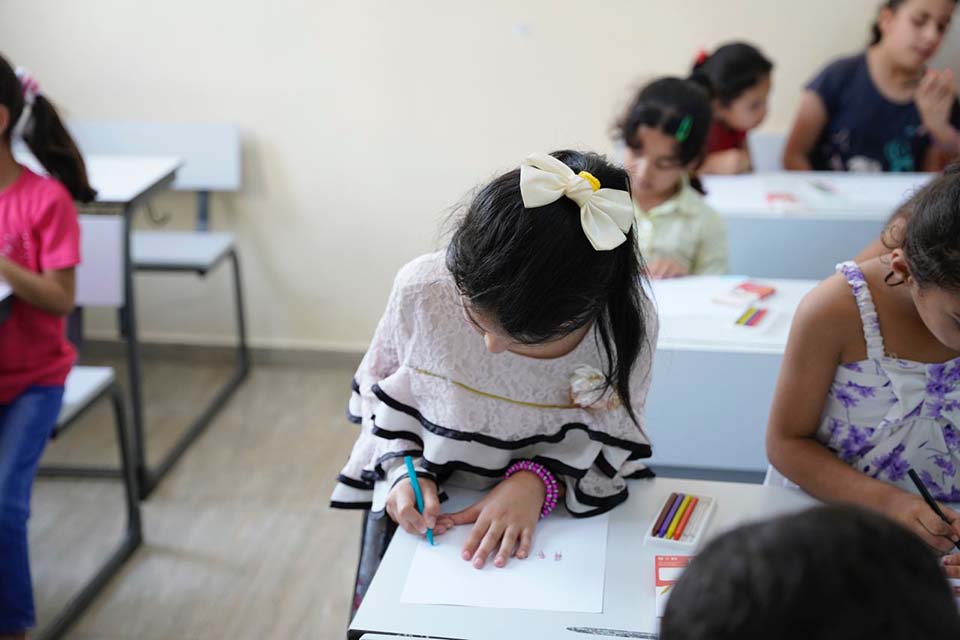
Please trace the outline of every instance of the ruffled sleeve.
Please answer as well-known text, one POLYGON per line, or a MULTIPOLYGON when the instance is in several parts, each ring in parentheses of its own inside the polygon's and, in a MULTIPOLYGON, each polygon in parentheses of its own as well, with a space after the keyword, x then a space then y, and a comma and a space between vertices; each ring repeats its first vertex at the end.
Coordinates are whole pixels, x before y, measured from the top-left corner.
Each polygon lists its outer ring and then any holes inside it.
POLYGON ((402 296, 404 291, 404 269, 396 277, 384 314, 379 322, 370 345, 353 378, 347 413, 348 420, 360 427, 360 433, 347 463, 339 475, 331 500, 331 506, 338 508, 371 509, 375 502, 382 504, 390 487, 407 474, 402 459, 408 455, 414 458, 419 476, 433 477, 423 469, 421 463, 422 447, 411 441, 401 438, 387 439, 374 435, 374 411, 379 402, 373 391, 377 383, 395 373, 400 368, 400 346, 403 342, 402 296))

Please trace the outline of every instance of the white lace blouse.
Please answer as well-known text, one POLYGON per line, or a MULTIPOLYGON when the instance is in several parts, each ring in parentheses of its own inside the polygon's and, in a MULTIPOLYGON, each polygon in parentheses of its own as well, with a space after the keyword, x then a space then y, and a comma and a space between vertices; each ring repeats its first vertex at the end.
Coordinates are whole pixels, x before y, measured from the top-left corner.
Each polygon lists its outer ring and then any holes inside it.
POLYGON ((606 360, 595 329, 569 354, 555 359, 537 359, 506 352, 494 355, 486 350, 481 335, 464 319, 459 295, 441 252, 420 257, 399 270, 385 313, 354 379, 347 417, 362 429, 332 496, 332 507, 383 510, 387 491, 406 473, 402 458, 408 454, 415 459, 418 475, 433 478, 441 488, 449 483, 483 490, 496 484, 513 461, 532 458, 551 469, 566 486, 566 508, 577 517, 605 512, 627 498, 626 478, 647 478, 653 474, 639 461, 651 456, 651 447, 643 429, 643 409, 649 385, 652 356, 658 328, 652 306, 646 315, 647 336, 631 379, 631 400, 640 425, 633 422, 612 391, 599 392, 606 360))

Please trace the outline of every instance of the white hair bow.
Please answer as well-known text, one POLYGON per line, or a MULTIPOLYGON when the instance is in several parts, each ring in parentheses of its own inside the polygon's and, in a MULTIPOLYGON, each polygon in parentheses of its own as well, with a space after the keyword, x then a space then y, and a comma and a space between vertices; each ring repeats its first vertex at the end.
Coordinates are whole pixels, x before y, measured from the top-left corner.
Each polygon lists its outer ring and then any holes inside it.
POLYGON ((22 67, 18 67, 15 72, 17 77, 20 82, 22 89, 24 101, 24 108, 13 130, 13 139, 22 139, 32 116, 32 109, 37 96, 40 95, 40 85, 36 80, 27 70, 22 67))
POLYGON ((36 98, 40 93, 40 85, 32 75, 24 67, 17 67, 15 73, 21 85, 25 104, 32 107, 36 98))
POLYGON ((623 244, 634 221, 634 205, 627 190, 602 188, 598 180, 586 171, 576 174, 566 164, 554 157, 546 154, 537 153, 529 156, 522 164, 520 170, 520 188, 525 208, 536 208, 550 204, 565 196, 574 201, 580 208, 581 225, 594 250, 601 251, 611 250, 623 244))

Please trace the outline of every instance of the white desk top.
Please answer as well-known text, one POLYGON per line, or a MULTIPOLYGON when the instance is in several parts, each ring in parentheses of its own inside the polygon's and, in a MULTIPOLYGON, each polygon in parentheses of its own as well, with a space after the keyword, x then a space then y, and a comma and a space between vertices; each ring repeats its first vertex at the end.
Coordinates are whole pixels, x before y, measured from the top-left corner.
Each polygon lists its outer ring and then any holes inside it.
POLYGON ((778 354, 784 353, 794 312, 802 298, 819 283, 813 280, 756 279, 758 283, 775 287, 777 291, 774 295, 760 302, 757 306, 769 308, 771 313, 757 327, 741 327, 734 323, 745 310, 740 307, 727 306, 713 302, 711 298, 726 292, 748 279, 742 276, 695 276, 652 282, 652 296, 657 306, 660 322, 657 348, 661 349, 778 354))
POLYGON ((866 174, 819 172, 780 172, 727 176, 705 176, 703 182, 707 192, 707 202, 726 218, 795 219, 873 221, 886 221, 899 205, 935 175, 931 173, 900 173, 866 174))
MULTIPOLYGON (((654 590, 654 555, 670 555, 675 552, 643 544, 644 529, 671 492, 678 491, 711 496, 717 499, 718 509, 708 531, 708 537, 754 519, 767 518, 812 506, 816 502, 804 493, 776 487, 657 478, 630 482, 630 499, 612 512, 609 528, 603 614, 594 614, 402 604, 400 598, 417 540, 400 529, 391 544, 351 626, 351 636, 362 632, 404 634, 471 640, 499 640, 504 637, 552 640, 589 640, 590 636, 565 631, 568 626, 591 627, 649 632, 657 631, 654 590)), ((453 491, 447 510, 478 494, 453 491)), ((438 585, 438 588, 453 588, 457 585, 438 585)))
POLYGON ((173 180, 177 170, 183 162, 178 158, 171 156, 137 156, 91 155, 85 158, 88 173, 92 186, 98 191, 97 202, 108 204, 127 204, 133 202, 153 189, 173 180))
MULTIPOLYGON (((108 155, 90 154, 84 157, 90 183, 98 192, 96 202, 104 204, 113 204, 126 205, 134 202, 154 189, 172 183, 178 169, 182 164, 182 160, 174 156, 108 155)), ((35 172, 42 175, 47 173, 25 145, 15 145, 14 154, 17 160, 35 172)))

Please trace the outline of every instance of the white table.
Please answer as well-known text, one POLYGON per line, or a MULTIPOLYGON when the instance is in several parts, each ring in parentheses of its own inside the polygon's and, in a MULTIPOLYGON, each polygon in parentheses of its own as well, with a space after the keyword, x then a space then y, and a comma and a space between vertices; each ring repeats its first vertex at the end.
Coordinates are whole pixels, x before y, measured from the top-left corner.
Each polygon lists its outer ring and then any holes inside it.
MULTIPOLYGON (((672 553, 643 543, 644 529, 671 492, 678 491, 716 497, 718 509, 708 531, 708 538, 745 522, 801 510, 816 503, 813 499, 798 491, 758 485, 659 479, 630 482, 630 499, 612 512, 609 527, 603 613, 595 614, 403 604, 400 600, 417 539, 399 530, 392 542, 358 612, 350 626, 349 638, 356 639, 368 634, 403 635, 461 640, 500 640, 504 638, 523 638, 533 640, 591 640, 596 637, 566 631, 571 626, 657 632, 658 623, 655 613, 654 582, 654 555, 672 553)), ((478 494, 450 490, 451 502, 445 509, 452 509, 478 494)), ((458 585, 438 585, 438 588, 454 588, 458 585)))
POLYGON ((783 172, 730 176, 708 176, 704 178, 708 201, 726 220, 730 246, 730 271, 765 277, 800 278, 823 278, 830 274, 836 263, 852 258, 879 236, 892 213, 915 191, 931 179, 934 174, 921 173, 899 174, 861 174, 814 172, 783 172), (791 194, 795 199, 792 203, 777 195, 791 194))
POLYGON ((3 322, 9 314, 10 306, 12 302, 12 289, 7 283, 0 281, 0 322, 3 322))
MULTIPOLYGON (((138 472, 141 497, 145 497, 155 484, 155 479, 148 471, 144 447, 144 425, 139 346, 135 303, 132 252, 132 222, 135 211, 158 192, 167 189, 173 182, 182 160, 174 156, 107 155, 89 154, 84 159, 90 184, 97 192, 96 204, 120 208, 123 222, 124 290, 120 310, 121 333, 127 345, 128 384, 133 422, 133 445, 138 472)), ((16 159, 38 173, 45 173, 44 169, 23 144, 13 148, 16 159)))
POLYGON ((731 276, 701 276, 653 282, 652 293, 658 309, 660 332, 654 360, 653 378, 646 406, 647 429, 653 445, 652 466, 688 467, 734 471, 765 472, 767 465, 764 440, 769 408, 794 312, 800 301, 818 282, 810 280, 759 279, 755 281, 776 287, 777 293, 758 304, 771 309, 771 316, 755 328, 739 327, 733 323, 743 310, 711 302, 712 298, 729 290, 746 278, 731 276))
POLYGON ((97 203, 127 206, 145 201, 156 192, 167 188, 173 181, 182 162, 180 158, 168 156, 87 155, 85 161, 91 185, 98 191, 97 203))
POLYGON ((133 433, 133 444, 141 497, 145 498, 155 486, 157 474, 151 473, 146 462, 144 413, 142 395, 142 381, 132 257, 132 226, 134 211, 158 192, 166 189, 171 185, 182 162, 180 158, 169 156, 103 155, 85 155, 85 161, 91 184, 98 192, 96 203, 122 207, 124 226, 124 303, 120 311, 121 333, 127 344, 128 386, 130 395, 133 433))

